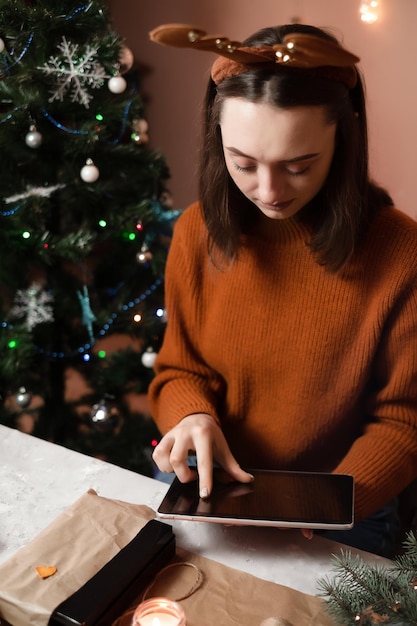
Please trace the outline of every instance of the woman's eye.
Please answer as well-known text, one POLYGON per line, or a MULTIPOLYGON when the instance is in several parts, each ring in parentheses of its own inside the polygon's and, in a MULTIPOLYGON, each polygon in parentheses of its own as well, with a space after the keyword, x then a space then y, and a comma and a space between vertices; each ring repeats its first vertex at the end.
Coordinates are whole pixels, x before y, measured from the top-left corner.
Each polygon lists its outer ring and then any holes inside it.
POLYGON ((300 170, 292 170, 288 168, 286 168, 286 172, 292 176, 300 176, 305 175, 309 173, 311 169, 311 165, 309 165, 304 168, 300 170))
POLYGON ((237 163, 233 162, 233 165, 235 169, 239 172, 247 172, 254 171, 256 166, 246 166, 246 167, 238 165, 237 163))

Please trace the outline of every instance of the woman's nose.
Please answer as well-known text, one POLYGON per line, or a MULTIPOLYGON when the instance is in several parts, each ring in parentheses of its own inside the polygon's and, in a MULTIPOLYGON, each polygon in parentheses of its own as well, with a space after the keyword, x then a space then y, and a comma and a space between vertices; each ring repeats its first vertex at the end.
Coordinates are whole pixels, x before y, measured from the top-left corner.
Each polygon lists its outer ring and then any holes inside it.
POLYGON ((266 204, 273 204, 274 202, 278 202, 285 198, 285 182, 283 174, 271 168, 269 168, 258 172, 258 195, 260 200, 266 204))

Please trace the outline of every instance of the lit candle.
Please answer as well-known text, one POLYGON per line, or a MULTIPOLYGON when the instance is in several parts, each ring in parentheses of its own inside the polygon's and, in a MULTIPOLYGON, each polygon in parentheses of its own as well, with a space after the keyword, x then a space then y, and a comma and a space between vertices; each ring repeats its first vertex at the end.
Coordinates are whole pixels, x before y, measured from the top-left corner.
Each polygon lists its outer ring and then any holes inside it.
POLYGON ((178 621, 176 617, 164 614, 154 614, 141 617, 139 622, 136 622, 136 624, 140 624, 140 626, 178 626, 178 621))
POLYGON ((132 622, 132 626, 186 626, 184 611, 179 604, 166 598, 152 598, 141 603, 135 611, 132 622))

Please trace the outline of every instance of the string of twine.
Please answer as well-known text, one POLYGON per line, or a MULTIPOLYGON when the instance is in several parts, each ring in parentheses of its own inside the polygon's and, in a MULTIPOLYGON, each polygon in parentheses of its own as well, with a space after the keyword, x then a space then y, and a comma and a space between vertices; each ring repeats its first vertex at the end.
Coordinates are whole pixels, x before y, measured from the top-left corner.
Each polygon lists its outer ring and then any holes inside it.
POLYGON ((196 577, 190 589, 183 595, 177 598, 171 598, 173 601, 178 602, 188 598, 196 592, 201 586, 204 580, 202 572, 196 565, 191 562, 184 562, 172 563, 164 567, 156 576, 152 582, 145 590, 143 597, 144 601, 148 596, 148 594, 153 588, 162 575, 167 571, 173 568, 178 567, 188 567, 193 569, 196 573, 196 577))
MULTIPOLYGON (((143 601, 149 597, 148 595, 165 572, 171 569, 181 567, 187 567, 193 569, 196 574, 195 579, 187 592, 178 598, 169 598, 175 602, 179 602, 188 598, 196 592, 201 586, 204 580, 203 572, 194 564, 191 562, 185 561, 183 562, 178 562, 169 564, 159 571, 152 582, 148 586, 143 593, 142 600, 143 601)), ((136 607, 127 611, 114 622, 112 626, 117 626, 122 623, 123 620, 133 615, 136 610, 136 607)))

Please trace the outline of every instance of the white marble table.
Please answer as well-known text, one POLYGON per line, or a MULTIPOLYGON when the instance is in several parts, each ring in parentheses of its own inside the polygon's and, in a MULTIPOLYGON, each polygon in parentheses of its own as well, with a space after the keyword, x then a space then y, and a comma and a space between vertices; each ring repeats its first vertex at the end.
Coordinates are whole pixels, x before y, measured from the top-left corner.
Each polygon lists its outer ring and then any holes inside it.
MULTIPOLYGON (((83 455, 8 428, 0 425, 0 563, 5 561, 32 539, 70 505, 92 487, 99 495, 138 504, 144 504, 156 510, 167 489, 167 484, 83 455)), ((331 555, 340 551, 341 545, 319 537, 307 540, 297 531, 282 531, 275 529, 251 527, 229 527, 201 522, 180 522, 172 521, 178 546, 261 578, 314 595, 318 592, 317 580, 330 572, 332 567, 331 555)), ((365 553, 360 553, 365 559, 384 563, 384 559, 365 553)))

